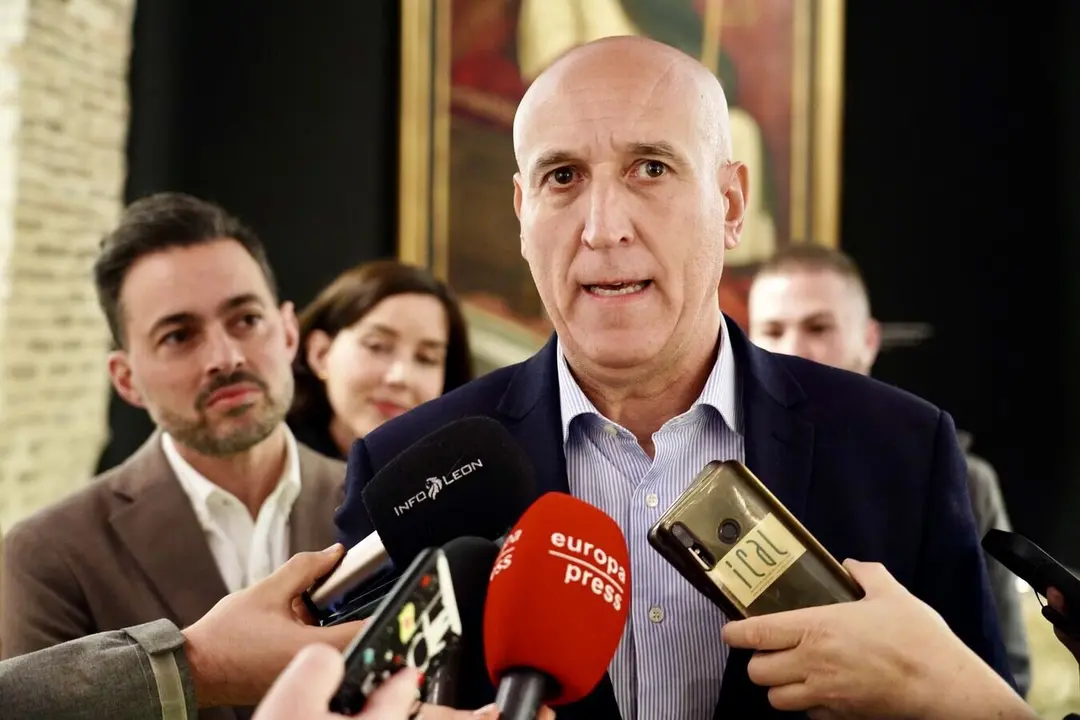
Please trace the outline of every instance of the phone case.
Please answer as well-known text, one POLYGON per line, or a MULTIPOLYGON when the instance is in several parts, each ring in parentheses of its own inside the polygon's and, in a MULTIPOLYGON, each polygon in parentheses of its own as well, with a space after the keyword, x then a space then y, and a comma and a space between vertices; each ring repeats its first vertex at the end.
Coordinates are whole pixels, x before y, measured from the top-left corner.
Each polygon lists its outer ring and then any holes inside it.
POLYGON ((710 462, 649 531, 649 543, 690 582, 724 611, 730 620, 860 599, 864 592, 844 568, 743 464, 734 461, 710 462))
POLYGON ((424 682, 420 689, 420 699, 426 701, 433 686, 448 687, 454 683, 444 675, 455 667, 462 628, 448 563, 441 549, 428 549, 419 555, 403 574, 396 587, 383 601, 379 608, 345 651, 345 678, 330 703, 330 711, 347 715, 358 714, 373 691, 401 668, 412 666, 424 673, 424 682))

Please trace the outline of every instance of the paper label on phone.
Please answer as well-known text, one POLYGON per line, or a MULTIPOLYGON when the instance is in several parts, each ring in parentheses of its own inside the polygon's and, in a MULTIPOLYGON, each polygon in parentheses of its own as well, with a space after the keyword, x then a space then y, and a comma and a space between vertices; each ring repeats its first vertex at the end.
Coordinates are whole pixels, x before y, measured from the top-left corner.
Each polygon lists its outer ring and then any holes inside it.
POLYGON ((716 565, 711 572, 739 601, 746 608, 763 593, 778 579, 805 553, 806 549, 778 518, 770 513, 751 529, 716 565))

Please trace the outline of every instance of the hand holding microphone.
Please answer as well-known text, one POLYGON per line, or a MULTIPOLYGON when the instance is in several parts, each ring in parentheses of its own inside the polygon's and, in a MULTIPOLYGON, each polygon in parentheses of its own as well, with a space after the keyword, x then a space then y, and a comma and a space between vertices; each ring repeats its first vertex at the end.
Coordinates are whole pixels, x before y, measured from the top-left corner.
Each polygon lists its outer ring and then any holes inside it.
MULTIPOLYGON (((341 654, 328 646, 319 644, 309 646, 300 652, 275 682, 257 709, 253 720, 328 720, 346 717, 327 710, 329 700, 345 673, 341 654)), ((369 700, 366 709, 357 717, 363 720, 403 720, 409 717, 414 705, 419 674, 410 668, 402 671, 381 686, 369 700)))
MULTIPOLYGON (((343 656, 325 645, 310 646, 298 655, 274 685, 257 712, 255 720, 328 720, 347 716, 327 710, 334 707, 365 720, 395 720, 407 718, 426 720, 462 720, 466 718, 499 718, 498 708, 493 703, 478 711, 441 707, 442 702, 472 709, 493 699, 495 693, 483 670, 481 635, 485 600, 490 574, 499 549, 492 541, 475 537, 455 538, 438 550, 427 549, 414 564, 423 567, 433 567, 424 557, 435 559, 442 572, 407 572, 394 586, 382 609, 368 622, 343 656), (370 682, 382 674, 384 653, 400 656, 407 666, 393 672, 394 662, 386 682, 370 682), (418 704, 418 687, 425 691, 429 704, 418 704), (356 697, 356 689, 365 689, 364 697, 356 697), (426 679, 416 668, 426 668, 426 679), (409 627, 410 637, 401 634, 409 627)), ((554 714, 544 707, 537 715, 538 720, 552 720, 554 714)))
MULTIPOLYGON (((1049 607, 1062 616, 1074 622, 1073 618, 1077 613, 1076 607, 1070 610, 1067 606, 1065 598, 1062 592, 1056 588, 1051 586, 1047 592, 1047 600, 1049 607)), ((1054 631, 1057 638, 1073 655, 1076 660, 1080 663, 1080 639, 1071 636, 1059 628, 1055 627, 1054 631)), ((1047 614, 1044 608, 1043 616, 1047 614)))
MULTIPOLYGON (((253 720, 337 720, 347 717, 327 711, 329 699, 338 686, 345 671, 341 654, 328 646, 319 644, 310 646, 301 651, 276 681, 255 713, 253 720)), ((360 714, 353 716, 361 720, 498 720, 498 709, 493 705, 476 712, 426 705, 414 715, 419 672, 407 667, 382 685, 371 697, 360 714)), ((554 720, 554 714, 546 709, 536 717, 540 720, 554 720)))

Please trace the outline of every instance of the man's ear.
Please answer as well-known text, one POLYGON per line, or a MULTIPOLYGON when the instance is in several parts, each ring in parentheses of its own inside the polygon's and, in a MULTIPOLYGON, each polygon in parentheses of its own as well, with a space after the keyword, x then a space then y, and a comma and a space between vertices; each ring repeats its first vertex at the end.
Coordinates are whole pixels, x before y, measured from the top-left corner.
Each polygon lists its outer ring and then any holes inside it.
POLYGON ((730 251, 739 245, 746 215, 746 209, 749 196, 748 168, 742 162, 732 161, 720 169, 722 187, 725 187, 724 196, 726 202, 724 247, 730 251))
POLYGON ((294 304, 290 301, 284 301, 280 307, 280 312, 283 322, 286 345, 289 352, 289 357, 290 363, 295 358, 298 351, 299 341, 299 327, 298 320, 295 313, 294 304))
MULTIPOLYGON (((522 179, 520 173, 515 173, 513 177, 514 194, 513 201, 514 211, 519 223, 519 229, 521 222, 521 211, 523 200, 523 196, 522 179)), ((520 246, 519 250, 523 258, 525 257, 525 248, 523 231, 519 235, 520 246)))
POLYGON ((146 408, 141 395, 133 381, 133 376, 128 356, 125 350, 115 350, 109 353, 107 361, 107 367, 113 386, 120 397, 131 405, 140 408, 146 408))
POLYGON ((311 332, 306 342, 306 347, 302 349, 308 365, 317 378, 325 382, 328 374, 327 359, 333 340, 327 333, 321 330, 316 330, 311 332))
POLYGON ((867 322, 863 347, 863 361, 865 369, 865 373, 868 375, 875 362, 880 350, 882 338, 882 331, 880 323, 875 318, 869 318, 867 322))

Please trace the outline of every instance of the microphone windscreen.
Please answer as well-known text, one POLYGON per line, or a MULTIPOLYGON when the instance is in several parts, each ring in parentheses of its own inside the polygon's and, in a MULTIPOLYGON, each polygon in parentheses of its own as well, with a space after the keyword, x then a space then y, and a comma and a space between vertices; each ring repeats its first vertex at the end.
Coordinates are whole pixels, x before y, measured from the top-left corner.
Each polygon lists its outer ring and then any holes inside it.
POLYGON ((496 691, 488 676, 484 660, 483 633, 484 608, 490 574, 500 547, 488 539, 470 536, 457 538, 442 546, 450 568, 456 601, 461 622, 460 661, 454 707, 462 709, 476 709, 494 702, 496 691))
POLYGON ((504 534, 518 519, 535 496, 535 484, 531 464, 503 426, 495 420, 484 417, 470 417, 453 422, 422 438, 385 465, 362 491, 363 502, 389 556, 397 567, 406 567, 424 548, 440 546, 455 538, 468 535, 494 539, 504 534))
POLYGON ((557 694, 544 700, 551 706, 574 702, 589 694, 601 680, 617 648, 626 623, 631 592, 627 546, 621 530, 609 516, 592 505, 562 493, 546 493, 529 508, 509 534, 492 571, 485 608, 483 636, 488 671, 495 684, 509 670, 535 670, 546 674, 559 685, 557 694))

